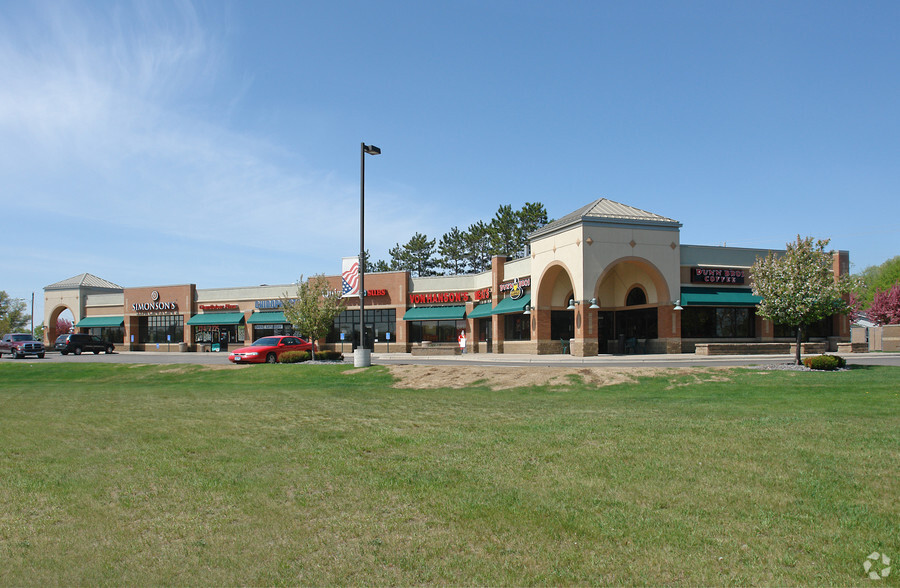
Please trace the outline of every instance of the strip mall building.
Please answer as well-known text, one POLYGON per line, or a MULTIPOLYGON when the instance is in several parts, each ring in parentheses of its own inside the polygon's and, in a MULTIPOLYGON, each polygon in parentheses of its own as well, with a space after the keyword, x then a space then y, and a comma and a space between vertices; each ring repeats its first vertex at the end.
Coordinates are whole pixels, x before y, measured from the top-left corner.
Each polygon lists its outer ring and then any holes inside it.
MULTIPOLYGON (((490 270, 479 274, 414 278, 407 272, 366 273, 365 342, 376 352, 408 352, 422 346, 456 343, 459 332, 465 329, 470 353, 570 354, 585 356, 631 350, 649 353, 691 353, 700 342, 768 342, 793 340, 791 333, 756 315, 748 270, 758 257, 766 256, 770 250, 680 244, 680 222, 606 199, 598 199, 530 235, 530 256, 519 259, 493 258, 490 270)), ((67 308, 74 315, 77 331, 98 334, 126 350, 194 351, 246 344, 262 336, 294 332, 281 310, 281 298, 296 291, 295 285, 200 289, 193 284, 125 288, 87 273, 45 287, 46 344, 54 342, 57 317, 67 308)), ((347 298, 347 310, 335 320, 334 329, 319 345, 349 352, 358 342, 359 316, 358 300, 347 298)), ((811 340, 848 341, 851 334, 847 317, 837 315, 809 328, 811 340)), ((849 252, 834 252, 834 272, 837 277, 849 272, 849 252)), ((328 278, 335 290, 341 287, 340 275, 328 278)))

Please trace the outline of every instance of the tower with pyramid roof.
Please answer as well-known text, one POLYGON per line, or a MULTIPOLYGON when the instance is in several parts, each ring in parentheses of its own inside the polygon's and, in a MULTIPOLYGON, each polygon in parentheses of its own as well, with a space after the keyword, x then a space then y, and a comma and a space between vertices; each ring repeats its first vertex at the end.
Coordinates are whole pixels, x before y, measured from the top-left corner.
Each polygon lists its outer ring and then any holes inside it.
POLYGON ((53 343, 57 337, 56 324, 60 314, 67 309, 72 313, 76 325, 85 315, 85 308, 89 297, 93 297, 95 301, 106 302, 110 308, 121 309, 124 302, 124 291, 123 287, 104 279, 89 273, 83 273, 44 287, 44 342, 46 346, 53 343))
POLYGON ((673 310, 680 286, 680 222, 663 216, 604 198, 600 198, 545 226, 531 235, 532 313, 532 343, 537 353, 553 353, 567 342, 573 355, 584 356, 596 355, 600 345, 625 333, 630 338, 655 339, 661 348, 680 346, 678 318, 673 310), (621 325, 603 324, 607 315, 612 323, 618 318, 621 325))

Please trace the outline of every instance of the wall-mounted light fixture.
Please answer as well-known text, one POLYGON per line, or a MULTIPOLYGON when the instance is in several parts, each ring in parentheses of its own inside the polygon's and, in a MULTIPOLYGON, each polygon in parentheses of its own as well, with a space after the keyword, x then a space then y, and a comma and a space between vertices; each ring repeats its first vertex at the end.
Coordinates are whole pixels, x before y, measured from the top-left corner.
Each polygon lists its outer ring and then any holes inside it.
POLYGON ((526 304, 523 313, 523 315, 530 315, 531 313, 531 308, 530 304, 526 304))
POLYGON ((600 308, 597 303, 597 299, 595 298, 591 298, 590 300, 590 304, 589 309, 598 309, 600 308))
POLYGON ((680 304, 680 300, 681 299, 675 301, 674 311, 681 311, 684 309, 683 308, 680 304))
POLYGON ((575 305, 579 303, 573 299, 570 299, 569 304, 566 309, 567 310, 575 310, 575 305))

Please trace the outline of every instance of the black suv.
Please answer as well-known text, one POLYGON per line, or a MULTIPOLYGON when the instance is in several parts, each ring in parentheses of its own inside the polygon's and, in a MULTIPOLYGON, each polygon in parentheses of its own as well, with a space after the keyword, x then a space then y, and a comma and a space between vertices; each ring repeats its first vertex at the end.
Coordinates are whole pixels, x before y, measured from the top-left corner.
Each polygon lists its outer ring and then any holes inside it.
POLYGON ((109 354, 113 353, 115 347, 111 342, 105 341, 96 336, 85 334, 65 334, 60 336, 56 339, 55 347, 63 356, 71 352, 78 356, 85 351, 91 351, 95 354, 99 354, 102 350, 109 354))

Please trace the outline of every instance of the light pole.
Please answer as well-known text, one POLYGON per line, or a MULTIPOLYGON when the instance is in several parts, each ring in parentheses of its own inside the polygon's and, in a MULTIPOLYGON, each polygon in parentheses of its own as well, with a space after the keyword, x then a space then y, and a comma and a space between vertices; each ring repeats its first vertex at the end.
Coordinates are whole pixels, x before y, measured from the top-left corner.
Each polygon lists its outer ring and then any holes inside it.
POLYGON ((360 341, 354 356, 354 367, 368 367, 372 364, 369 351, 365 346, 365 334, 364 301, 366 291, 364 283, 365 264, 364 229, 364 205, 365 183, 365 155, 381 155, 381 149, 373 145, 367 145, 361 142, 360 163, 360 242, 359 267, 359 279, 360 341))

